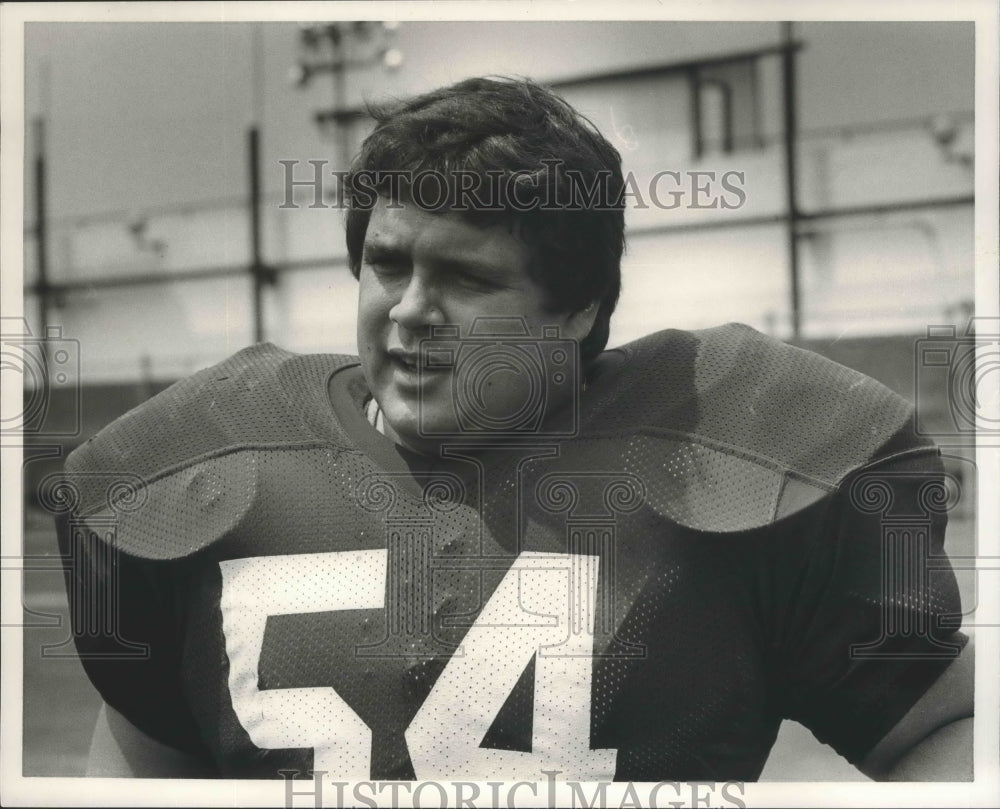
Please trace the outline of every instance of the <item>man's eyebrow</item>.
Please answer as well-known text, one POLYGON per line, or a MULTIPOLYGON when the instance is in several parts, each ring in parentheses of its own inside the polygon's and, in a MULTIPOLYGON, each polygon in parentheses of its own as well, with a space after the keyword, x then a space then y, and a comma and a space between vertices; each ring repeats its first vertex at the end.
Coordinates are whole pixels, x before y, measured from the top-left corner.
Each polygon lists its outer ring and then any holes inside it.
POLYGON ((504 257, 497 257, 492 260, 478 250, 461 247, 454 251, 444 249, 433 257, 436 266, 446 271, 459 273, 468 272, 502 278, 518 275, 516 271, 504 257))
POLYGON ((446 272, 459 274, 470 273, 487 276, 501 277, 506 274, 506 269, 475 257, 452 257, 442 256, 435 261, 438 268, 446 272))
POLYGON ((399 263, 410 262, 410 256, 408 252, 400 246, 389 243, 375 242, 366 242, 363 247, 363 259, 370 260, 389 261, 399 263))
MULTIPOLYGON (((477 256, 453 256, 443 255, 434 257, 434 264, 438 269, 448 273, 463 274, 469 272, 484 276, 491 276, 499 279, 510 273, 506 268, 481 259, 477 256)), ((402 246, 388 242, 373 241, 364 243, 363 252, 363 260, 397 264, 408 264, 413 260, 410 252, 402 246)))

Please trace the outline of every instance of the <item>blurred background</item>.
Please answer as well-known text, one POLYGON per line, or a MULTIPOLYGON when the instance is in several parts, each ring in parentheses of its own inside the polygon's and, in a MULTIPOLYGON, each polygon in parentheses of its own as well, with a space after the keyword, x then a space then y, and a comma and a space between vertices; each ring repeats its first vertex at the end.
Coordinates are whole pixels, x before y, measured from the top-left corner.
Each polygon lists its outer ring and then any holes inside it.
MULTIPOLYGON (((344 168, 370 127, 365 102, 401 98, 476 74, 526 75, 550 85, 592 119, 620 151, 638 190, 629 207, 623 296, 612 326, 611 346, 662 328, 702 328, 734 319, 862 370, 916 402, 927 431, 949 438, 949 466, 968 486, 948 529, 951 553, 975 552, 967 426, 955 410, 953 390, 973 304, 973 23, 402 22, 376 21, 326 23, 28 23, 25 30, 24 322, 4 321, 4 351, 18 351, 25 380, 25 775, 80 775, 98 699, 73 657, 41 651, 65 641, 65 600, 49 515, 37 503, 38 486, 86 436, 179 378, 263 339, 296 351, 354 353, 356 286, 347 268, 335 172, 344 168), (950 358, 944 367, 921 365, 919 349, 930 325, 950 358), (660 175, 658 206, 648 191, 652 177, 662 171, 680 172, 681 182, 660 175)), ((763 780, 864 780, 801 727, 785 723, 763 780)), ((959 573, 966 611, 975 603, 972 581, 959 573)))

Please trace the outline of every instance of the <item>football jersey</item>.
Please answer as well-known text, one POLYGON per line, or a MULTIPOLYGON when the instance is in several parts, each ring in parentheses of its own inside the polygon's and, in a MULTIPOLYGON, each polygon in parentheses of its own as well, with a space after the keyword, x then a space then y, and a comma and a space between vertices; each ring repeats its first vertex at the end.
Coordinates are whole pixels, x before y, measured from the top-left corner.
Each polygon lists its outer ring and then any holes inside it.
POLYGON ((148 735, 207 761, 222 777, 307 777, 313 769, 336 779, 544 780, 543 770, 568 780, 756 780, 784 718, 796 719, 852 762, 858 762, 922 695, 964 644, 955 576, 940 561, 945 524, 937 449, 911 432, 912 407, 879 382, 736 324, 698 332, 665 331, 603 354, 589 374, 569 438, 530 437, 508 442, 459 437, 435 459, 400 448, 369 425, 364 410, 368 392, 356 357, 293 354, 270 345, 254 346, 179 383, 117 420, 69 456, 64 477, 74 496, 59 521, 76 643, 88 675, 107 702, 148 735))

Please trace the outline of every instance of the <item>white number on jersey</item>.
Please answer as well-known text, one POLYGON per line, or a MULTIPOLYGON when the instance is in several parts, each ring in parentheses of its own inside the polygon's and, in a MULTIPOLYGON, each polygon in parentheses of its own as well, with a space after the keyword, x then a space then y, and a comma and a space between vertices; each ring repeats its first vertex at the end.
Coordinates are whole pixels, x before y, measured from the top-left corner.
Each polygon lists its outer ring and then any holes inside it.
POLYGON ((566 780, 610 780, 614 776, 616 749, 590 750, 591 697, 593 636, 598 569, 597 556, 524 553, 514 562, 462 641, 462 654, 453 655, 405 734, 415 771, 420 779, 543 780, 542 770, 559 770, 566 780), (532 657, 536 656, 532 753, 482 748, 480 743, 532 657))
MULTIPOLYGON (((453 655, 405 733, 417 779, 543 779, 542 770, 560 770, 560 778, 572 780, 609 780, 614 776, 616 749, 590 750, 593 633, 599 558, 579 555, 524 553, 514 562, 453 655), (533 656, 535 660, 534 709, 531 753, 479 747, 504 703, 533 656)), ((314 748, 314 768, 340 780, 369 779, 371 731, 332 687, 258 690, 257 672, 268 615, 384 607, 387 551, 377 550, 246 558, 221 563, 223 628, 230 665, 229 685, 235 713, 255 745, 262 748, 314 748)))
POLYGON ((243 558, 222 562, 222 592, 220 604, 229 663, 229 688, 235 714, 257 748, 314 748, 314 769, 348 780, 367 780, 370 776, 371 731, 332 687, 289 688, 258 690, 258 668, 268 615, 384 607, 387 555, 385 550, 375 550, 243 558))

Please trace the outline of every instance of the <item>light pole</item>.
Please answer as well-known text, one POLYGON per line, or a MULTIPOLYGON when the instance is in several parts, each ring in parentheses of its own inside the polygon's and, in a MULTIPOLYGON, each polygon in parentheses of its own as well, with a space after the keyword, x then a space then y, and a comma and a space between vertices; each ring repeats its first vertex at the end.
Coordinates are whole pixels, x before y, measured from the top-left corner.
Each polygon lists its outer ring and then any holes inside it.
POLYGON ((340 146, 339 168, 347 170, 352 156, 350 139, 347 134, 347 127, 356 114, 347 108, 346 72, 350 68, 371 66, 380 63, 385 69, 394 70, 402 64, 402 53, 390 44, 398 24, 390 22, 345 21, 321 24, 303 24, 300 29, 300 46, 303 53, 296 65, 291 68, 289 76, 293 84, 303 88, 319 73, 331 73, 333 78, 333 106, 328 110, 317 111, 315 121, 322 127, 333 125, 340 146))

